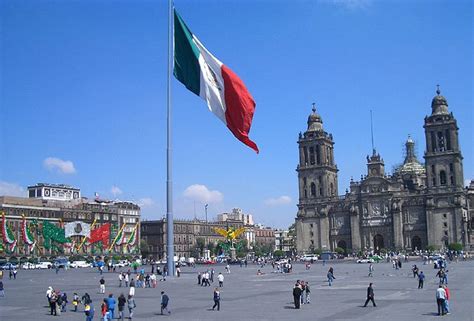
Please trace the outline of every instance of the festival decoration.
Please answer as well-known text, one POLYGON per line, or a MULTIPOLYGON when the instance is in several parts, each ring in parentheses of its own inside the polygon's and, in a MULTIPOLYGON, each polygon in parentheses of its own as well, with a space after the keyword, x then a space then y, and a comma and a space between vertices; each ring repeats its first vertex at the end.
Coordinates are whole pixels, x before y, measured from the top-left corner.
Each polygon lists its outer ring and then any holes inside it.
POLYGON ((89 239, 89 243, 92 244, 99 242, 103 243, 100 245, 108 247, 110 236, 110 223, 106 223, 98 228, 91 231, 91 235, 89 239))
POLYGON ((63 248, 60 248, 56 245, 51 242, 52 241, 63 244, 68 243, 72 242, 71 241, 70 239, 65 237, 65 232, 63 228, 58 227, 51 223, 47 221, 43 221, 43 234, 44 242, 43 244, 46 249, 52 249, 62 253, 63 248))
POLYGON ((123 224, 119 231, 112 242, 108 250, 109 251, 111 250, 113 246, 118 246, 122 245, 124 237, 124 233, 123 232, 125 225, 125 223, 123 223, 123 224))
POLYGON ((137 223, 134 228, 132 232, 132 233, 128 239, 127 244, 127 248, 128 246, 129 250, 134 247, 137 242, 137 234, 136 232, 138 227, 138 223, 137 223))
POLYGON ((4 212, 2 212, 2 230, 3 240, 6 246, 5 247, 7 252, 13 252, 15 249, 17 244, 17 240, 15 239, 13 231, 10 228, 7 224, 6 217, 4 212))
POLYGON ((32 245, 35 243, 34 236, 30 229, 30 228, 27 223, 27 221, 25 215, 22 215, 22 223, 21 225, 22 237, 25 244, 28 245, 29 249, 31 250, 32 245))
MULTIPOLYGON (((86 241, 88 237, 84 236, 82 240, 78 246, 77 245, 77 250, 80 250, 86 241)), ((90 230, 92 230, 95 225, 97 221, 97 219, 94 219, 94 220, 90 227, 90 230)), ((91 244, 90 243, 86 245, 86 253, 87 251, 87 246, 91 244)))
POLYGON ((66 223, 65 226, 65 235, 66 237, 75 236, 79 236, 90 237, 90 235, 91 225, 87 223, 80 221, 73 221, 75 222, 66 223))

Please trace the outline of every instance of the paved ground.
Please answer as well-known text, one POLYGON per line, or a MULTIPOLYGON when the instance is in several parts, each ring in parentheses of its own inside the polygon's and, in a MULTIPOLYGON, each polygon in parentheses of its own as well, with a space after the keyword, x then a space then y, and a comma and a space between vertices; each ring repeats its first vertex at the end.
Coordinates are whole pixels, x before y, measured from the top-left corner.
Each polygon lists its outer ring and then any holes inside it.
MULTIPOLYGON (((248 268, 231 267, 231 274, 225 274, 225 285, 221 292, 221 311, 211 311, 213 287, 197 287, 197 271, 205 270, 204 266, 183 269, 182 277, 159 283, 157 289, 137 289, 136 294, 137 307, 134 320, 289 320, 294 319, 330 321, 345 320, 413 320, 419 321, 440 319, 436 315, 435 290, 437 286, 436 271, 430 266, 424 266, 418 261, 412 261, 397 272, 391 265, 386 263, 375 264, 374 278, 367 278, 368 265, 349 262, 331 264, 335 270, 336 279, 332 287, 328 287, 325 277, 329 265, 315 264, 309 271, 305 271, 303 264, 296 264, 292 274, 274 274, 270 265, 261 270, 267 274, 260 276, 256 275, 257 267, 250 264, 248 268), (297 278, 310 282, 312 293, 312 302, 298 310, 293 309, 292 300, 292 288, 297 278), (161 289, 170 294, 172 315, 168 316, 159 316, 159 297, 161 289), (410 265, 416 262, 427 275, 424 290, 417 290, 417 281, 411 276, 410 265), (363 308, 368 282, 374 282, 375 299, 378 306, 363 308)), ((49 316, 46 302, 45 291, 49 285, 66 292, 71 299, 73 291, 81 295, 85 292, 90 292, 96 309, 103 296, 97 293, 99 276, 95 270, 89 269, 76 270, 62 271, 57 276, 52 270, 20 271, 17 280, 3 279, 6 291, 6 298, 0 298, 0 321, 33 319, 37 321, 61 319, 74 321, 85 319, 82 308, 80 313, 67 312, 58 317, 49 316)), ((453 313, 442 318, 460 321, 473 321, 474 307, 474 292, 473 281, 474 261, 454 263, 449 266, 449 285, 452 297, 450 305, 453 313)), ((117 274, 104 273, 107 284, 106 293, 114 293, 115 298, 121 293, 123 288, 119 288, 117 274)), ((216 265, 215 270, 223 272, 223 266, 216 265)))

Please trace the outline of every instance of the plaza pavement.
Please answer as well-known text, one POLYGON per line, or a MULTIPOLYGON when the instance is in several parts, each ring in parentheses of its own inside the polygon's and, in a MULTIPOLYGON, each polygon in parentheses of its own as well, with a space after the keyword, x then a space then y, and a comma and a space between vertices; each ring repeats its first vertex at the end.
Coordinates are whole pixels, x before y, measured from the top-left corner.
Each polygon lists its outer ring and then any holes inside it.
MULTIPOLYGON (((422 265, 421 260, 412 260, 404 264, 401 270, 394 270, 390 263, 374 264, 375 270, 373 279, 368 277, 368 264, 358 264, 354 262, 332 262, 324 266, 319 262, 306 271, 303 264, 294 264, 294 272, 290 274, 274 274, 270 265, 260 269, 266 274, 259 276, 255 275, 259 267, 251 264, 247 267, 231 266, 231 274, 225 274, 224 287, 221 291, 221 311, 211 311, 214 286, 205 288, 197 285, 197 271, 202 271, 209 266, 184 267, 181 278, 169 278, 164 282, 158 282, 158 287, 154 289, 136 289, 136 307, 134 320, 316 320, 327 321, 350 320, 438 320, 435 296, 438 280, 435 276, 436 272, 431 265, 422 265), (292 302, 292 287, 297 279, 308 281, 311 288, 311 304, 302 306, 301 310, 294 310, 292 302), (417 280, 412 277, 411 266, 415 262, 426 275, 425 289, 417 290, 417 280), (166 291, 170 297, 170 308, 173 313, 169 316, 160 316, 160 290, 166 291), (373 282, 377 307, 362 307, 366 297, 366 289, 369 282, 373 282), (326 281, 326 270, 333 265, 336 279, 330 288, 326 281)), ((48 285, 67 293, 70 302, 74 291, 81 295, 87 292, 91 295, 96 311, 94 320, 99 320, 100 301, 105 296, 98 293, 100 275, 93 269, 72 269, 55 274, 54 270, 19 270, 17 280, 8 280, 8 273, 3 279, 5 286, 6 298, 0 298, 0 321, 32 320, 36 321, 51 320, 85 320, 81 305, 77 313, 69 311, 57 317, 49 315, 45 293, 48 285)), ((474 269, 474 261, 449 264, 449 286, 452 298, 450 304, 452 313, 441 318, 459 321, 473 321, 474 305, 473 275, 474 269)), ((117 273, 103 272, 106 283, 106 294, 113 293, 116 298, 122 291, 127 295, 128 289, 119 288, 117 273)), ((224 265, 214 265, 216 272, 224 272, 224 265)), ((146 266, 146 270, 150 271, 150 266, 146 266)), ((72 308, 69 302, 68 310, 72 308)))

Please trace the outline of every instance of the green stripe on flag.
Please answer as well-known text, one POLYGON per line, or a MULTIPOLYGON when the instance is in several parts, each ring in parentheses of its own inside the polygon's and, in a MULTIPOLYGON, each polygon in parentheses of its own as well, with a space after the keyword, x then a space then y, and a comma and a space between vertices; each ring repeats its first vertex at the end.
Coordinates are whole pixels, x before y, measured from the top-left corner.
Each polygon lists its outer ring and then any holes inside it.
POLYGON ((200 52, 194 43, 192 33, 178 14, 174 9, 174 76, 188 88, 192 92, 199 96, 200 94, 200 69, 199 60, 200 52))

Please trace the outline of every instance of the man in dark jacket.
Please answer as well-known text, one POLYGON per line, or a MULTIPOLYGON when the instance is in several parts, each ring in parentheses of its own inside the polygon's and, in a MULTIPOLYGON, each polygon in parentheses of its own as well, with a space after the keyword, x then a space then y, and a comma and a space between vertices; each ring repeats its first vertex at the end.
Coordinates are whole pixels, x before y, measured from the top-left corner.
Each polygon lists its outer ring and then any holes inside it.
POLYGON ((300 309, 300 308, 302 289, 299 283, 299 280, 298 280, 293 289, 293 294, 295 309, 300 309))
POLYGON ((123 293, 118 297, 118 303, 119 319, 122 321, 124 320, 124 308, 127 300, 126 299, 123 293))
POLYGON ((161 314, 163 315, 164 310, 165 310, 169 313, 167 314, 171 314, 171 310, 170 312, 167 307, 169 302, 169 298, 165 293, 164 291, 161 291, 161 314))
POLYGON ((376 307, 376 305, 374 299, 374 292, 372 287, 372 283, 370 283, 368 288, 367 289, 367 298, 365 302, 364 307, 367 307, 368 302, 371 301, 372 301, 374 307, 376 307))
POLYGON ((424 284, 425 275, 424 275, 423 271, 421 271, 418 276, 419 282, 418 289, 422 289, 424 284))

